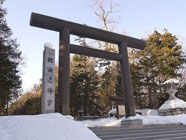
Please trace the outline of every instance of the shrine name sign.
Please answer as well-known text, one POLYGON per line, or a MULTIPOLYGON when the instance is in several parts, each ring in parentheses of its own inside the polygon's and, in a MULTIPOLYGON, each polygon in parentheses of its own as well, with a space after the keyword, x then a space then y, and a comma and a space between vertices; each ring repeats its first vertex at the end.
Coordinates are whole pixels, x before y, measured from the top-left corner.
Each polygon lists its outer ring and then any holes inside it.
POLYGON ((45 47, 44 51, 43 52, 43 76, 42 81, 43 85, 42 90, 42 113, 51 113, 55 112, 55 50, 50 47, 53 46, 49 43, 45 43, 44 47, 45 47))

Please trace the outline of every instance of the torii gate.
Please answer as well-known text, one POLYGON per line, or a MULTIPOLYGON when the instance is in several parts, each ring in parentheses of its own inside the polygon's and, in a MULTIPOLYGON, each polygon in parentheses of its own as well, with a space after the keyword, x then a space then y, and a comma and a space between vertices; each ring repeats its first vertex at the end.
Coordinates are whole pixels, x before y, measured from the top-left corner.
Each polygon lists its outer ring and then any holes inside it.
POLYGON ((33 26, 55 31, 59 32, 59 64, 58 87, 58 111, 64 115, 68 115, 70 110, 70 87, 69 83, 70 75, 70 53, 89 56, 94 57, 101 58, 118 61, 120 62, 120 67, 122 75, 122 80, 125 103, 126 117, 133 116, 135 115, 135 109, 133 93, 132 87, 130 70, 129 65, 127 49, 127 46, 138 49, 145 49, 145 42, 141 40, 127 36, 91 27, 55 18, 35 13, 32 13, 30 21, 30 25, 33 26), (108 52, 91 48, 88 48, 76 45, 70 44, 70 34, 93 39, 107 42, 117 44, 119 48, 119 53, 108 52))

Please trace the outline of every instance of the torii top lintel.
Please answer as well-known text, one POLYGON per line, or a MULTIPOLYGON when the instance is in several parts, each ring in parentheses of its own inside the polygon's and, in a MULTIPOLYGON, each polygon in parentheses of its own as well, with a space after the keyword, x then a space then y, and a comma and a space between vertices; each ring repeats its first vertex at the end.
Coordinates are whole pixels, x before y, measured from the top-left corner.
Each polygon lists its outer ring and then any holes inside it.
POLYGON ((71 34, 80 36, 103 41, 116 44, 120 44, 123 42, 127 42, 127 45, 132 48, 140 49, 144 49, 145 47, 145 41, 131 37, 115 33, 88 26, 75 23, 52 17, 35 13, 32 13, 30 21, 30 25, 32 26, 39 27, 45 29, 61 32, 65 26, 66 27, 69 28, 71 34))

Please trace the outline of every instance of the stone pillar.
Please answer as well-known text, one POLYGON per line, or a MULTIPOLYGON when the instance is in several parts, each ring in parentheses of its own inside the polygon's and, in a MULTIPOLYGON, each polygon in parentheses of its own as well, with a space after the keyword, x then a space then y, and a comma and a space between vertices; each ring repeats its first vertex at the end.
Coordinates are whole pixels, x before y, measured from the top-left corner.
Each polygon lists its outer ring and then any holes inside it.
POLYGON ((52 49, 52 45, 49 43, 45 43, 44 47, 45 47, 44 51, 43 52, 43 72, 42 85, 43 83, 42 90, 42 113, 51 113, 55 112, 55 51, 56 50, 52 49))
POLYGON ((127 48, 127 44, 128 43, 124 42, 120 44, 119 45, 119 53, 123 55, 123 57, 121 61, 120 62, 121 71, 122 77, 122 81, 123 89, 125 104, 126 117, 134 116, 135 114, 135 109, 133 93, 131 78, 130 68, 129 66, 128 55, 127 48))
POLYGON ((68 28, 64 28, 60 33, 60 37, 59 52, 59 62, 58 79, 58 112, 62 113, 64 115, 69 115, 70 101, 70 44, 69 46, 70 40, 70 32, 68 28))

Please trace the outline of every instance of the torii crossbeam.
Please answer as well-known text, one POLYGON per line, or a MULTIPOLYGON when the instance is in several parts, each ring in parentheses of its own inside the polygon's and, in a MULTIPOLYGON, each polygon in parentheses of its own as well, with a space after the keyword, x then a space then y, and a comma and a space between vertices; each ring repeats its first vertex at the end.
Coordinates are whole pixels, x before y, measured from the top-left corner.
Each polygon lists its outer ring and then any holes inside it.
POLYGON ((130 70, 129 65, 127 49, 127 46, 138 49, 145 49, 145 41, 115 33, 79 24, 47 16, 35 13, 32 13, 30 23, 31 26, 39 27, 45 29, 56 31, 60 33, 59 42, 59 64, 58 87, 58 111, 64 115, 68 115, 70 110, 70 88, 69 84, 70 74, 70 53, 89 56, 94 57, 101 58, 118 61, 120 62, 120 65, 122 76, 123 89, 125 102, 126 117, 133 116, 135 115, 135 109, 133 93, 132 87, 130 70), (86 48, 81 46, 70 44, 70 34, 93 39, 107 42, 117 44, 119 47, 119 53, 114 53, 90 48, 86 48))

